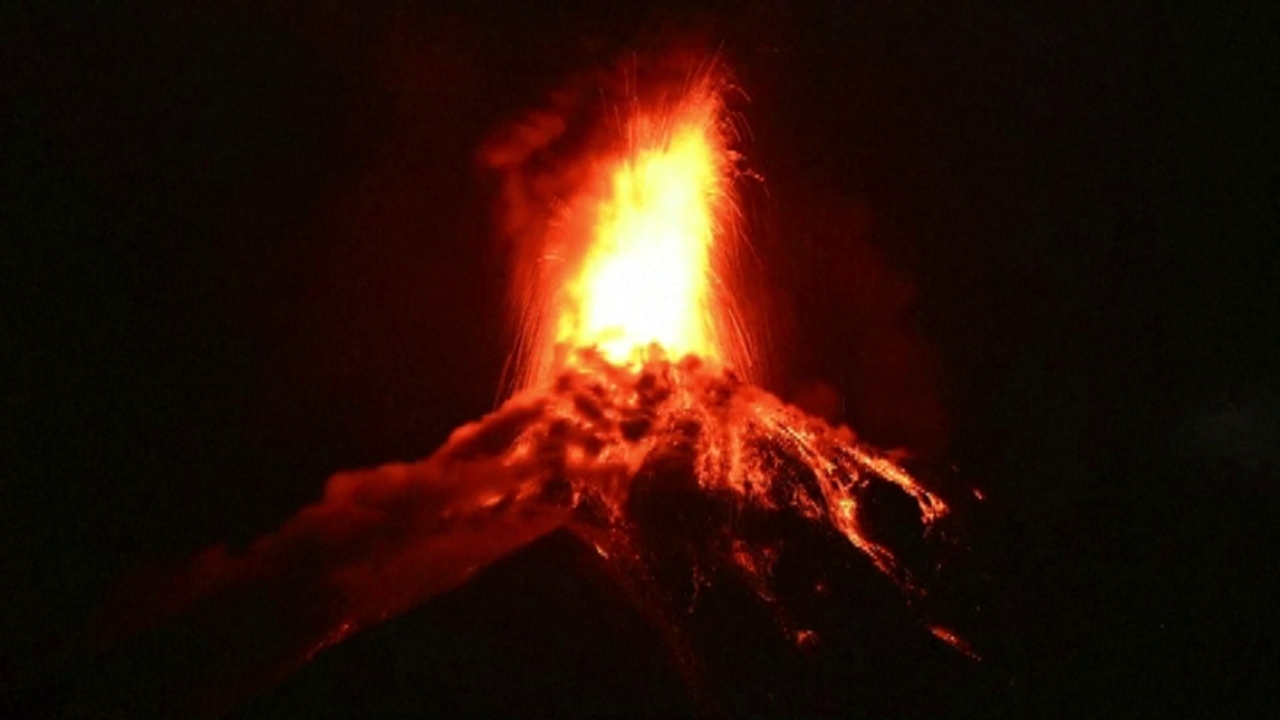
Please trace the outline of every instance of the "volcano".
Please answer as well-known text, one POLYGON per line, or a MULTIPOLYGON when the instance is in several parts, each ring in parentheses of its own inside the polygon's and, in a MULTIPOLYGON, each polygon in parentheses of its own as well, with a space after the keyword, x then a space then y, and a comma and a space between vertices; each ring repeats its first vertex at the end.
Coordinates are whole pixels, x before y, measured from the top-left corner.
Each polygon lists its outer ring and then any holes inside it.
MULTIPOLYGON (((848 658, 851 646, 906 674, 927 674, 973 653, 963 641, 919 609, 946 535, 938 527, 949 506, 914 479, 894 458, 859 441, 855 434, 787 404, 751 381, 765 352, 753 338, 733 267, 745 244, 733 186, 745 177, 725 99, 734 89, 719 63, 705 60, 650 74, 627 73, 613 123, 572 138, 555 114, 534 114, 484 150, 486 161, 506 175, 508 230, 517 246, 513 297, 519 338, 508 378, 515 392, 486 418, 458 429, 433 456, 418 462, 337 474, 320 501, 238 554, 216 547, 108 610, 103 626, 120 638, 149 625, 121 676, 93 684, 75 708, 125 707, 128 715, 221 714, 243 698, 260 695, 305 665, 294 687, 336 662, 347 638, 380 625, 423 623, 416 607, 440 595, 443 608, 531 562, 568 562, 567 576, 588 576, 601 602, 631 618, 627 661, 668 670, 647 672, 637 688, 671 687, 670 699, 644 708, 587 702, 581 692, 545 702, 537 714, 715 715, 844 713, 921 706, 919 688, 888 701, 870 674, 848 658)), ((399 636, 378 628, 353 647, 399 636)), ((513 711, 500 703, 486 709, 500 715, 513 711)))
MULTIPOLYGON (((861 445, 847 428, 834 428, 725 371, 714 371, 692 355, 673 362, 654 346, 644 364, 624 368, 586 350, 548 385, 519 393, 490 416, 461 428, 432 458, 336 475, 322 500, 238 556, 217 547, 178 571, 158 594, 149 586, 150 608, 134 594, 119 616, 165 618, 116 664, 121 671, 79 699, 83 708, 124 707, 133 716, 221 715, 237 700, 268 692, 241 711, 244 717, 306 715, 296 697, 334 694, 333 672, 348 678, 342 705, 358 716, 395 716, 406 707, 501 717, 520 707, 540 716, 721 716, 936 711, 939 700, 914 683, 908 693, 878 686, 884 672, 918 679, 957 673, 975 657, 961 639, 920 612, 946 506, 886 457, 861 445), (416 669, 448 667, 457 674, 459 659, 495 641, 465 642, 446 657, 419 657, 457 644, 458 625, 484 635, 474 612, 507 629, 532 606, 544 609, 530 624, 551 623, 555 645, 572 636, 576 613, 614 617, 604 632, 615 641, 608 677, 627 677, 627 665, 646 665, 631 688, 592 684, 591 692, 528 694, 536 679, 574 671, 522 668, 506 678, 518 697, 452 696, 460 690, 433 671, 409 697, 430 702, 407 706, 403 691, 388 711, 387 698, 349 684, 353 667, 365 668, 370 654, 403 658, 408 646, 416 669), (301 668, 281 689, 267 690, 301 668)), ((407 683, 403 670, 377 680, 407 683)), ((584 649, 560 649, 580 661, 584 649)))

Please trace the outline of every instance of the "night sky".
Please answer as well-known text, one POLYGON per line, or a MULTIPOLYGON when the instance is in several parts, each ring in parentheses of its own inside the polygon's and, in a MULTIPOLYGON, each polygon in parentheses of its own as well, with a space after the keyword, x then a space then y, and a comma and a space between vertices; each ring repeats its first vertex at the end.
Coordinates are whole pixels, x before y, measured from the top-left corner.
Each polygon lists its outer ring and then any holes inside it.
POLYGON ((477 159, 484 141, 575 76, 681 36, 718 48, 745 94, 746 162, 764 179, 743 189, 770 351, 769 390, 835 414, 873 444, 912 451, 923 479, 944 494, 982 488, 964 568, 985 609, 972 611, 974 633, 1009 686, 994 714, 1077 717, 1105 711, 1162 716, 1247 713, 1279 683, 1273 561, 1280 496, 1280 313, 1275 124, 1275 19, 1235 2, 1192 15, 1154 3, 1077 3, 1060 10, 993 10, 988 3, 757 2, 672 6, 570 2, 519 9, 481 0, 452 11, 424 2, 268 3, 19 3, 0 12, 0 510, 0 694, 20 694, 54 674, 114 577, 221 542, 240 549, 316 498, 331 472, 428 456, 454 428, 494 408, 511 339, 505 313, 509 255, 498 232, 498 178, 477 159))

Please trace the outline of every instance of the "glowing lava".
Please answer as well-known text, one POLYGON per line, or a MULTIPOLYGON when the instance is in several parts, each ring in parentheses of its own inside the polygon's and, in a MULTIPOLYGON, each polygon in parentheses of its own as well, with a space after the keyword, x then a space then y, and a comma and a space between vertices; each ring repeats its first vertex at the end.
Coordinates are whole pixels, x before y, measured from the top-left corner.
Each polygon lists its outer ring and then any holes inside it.
POLYGON ((655 346, 674 361, 692 354, 711 366, 731 368, 749 379, 758 363, 732 293, 733 263, 742 241, 733 184, 742 174, 730 142, 737 134, 725 111, 724 95, 731 87, 717 65, 688 77, 678 92, 628 98, 594 139, 585 155, 566 163, 569 167, 540 176, 546 185, 564 189, 545 200, 559 209, 532 242, 539 249, 519 272, 515 283, 520 335, 515 356, 517 389, 544 385, 576 361, 578 350, 593 349, 615 365, 639 366, 655 346))
POLYGON ((608 360, 621 364, 635 359, 637 351, 655 343, 676 357, 691 354, 719 362, 728 358, 718 331, 718 316, 711 290, 712 259, 718 237, 722 235, 732 209, 731 186, 732 158, 726 149, 720 120, 721 100, 706 80, 678 105, 672 118, 657 117, 641 111, 628 121, 627 133, 631 148, 616 161, 608 181, 608 193, 598 204, 592 238, 576 278, 569 283, 560 315, 556 340, 577 348, 597 346, 608 360))

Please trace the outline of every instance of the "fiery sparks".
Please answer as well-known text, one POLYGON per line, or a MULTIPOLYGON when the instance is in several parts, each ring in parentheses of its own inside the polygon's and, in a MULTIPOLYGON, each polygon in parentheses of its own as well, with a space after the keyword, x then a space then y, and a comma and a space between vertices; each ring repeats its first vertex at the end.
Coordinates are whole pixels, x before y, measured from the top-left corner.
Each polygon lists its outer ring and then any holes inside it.
POLYGON ((516 281, 520 323, 517 353, 517 387, 544 385, 577 360, 579 350, 592 349, 614 364, 638 367, 655 347, 674 360, 691 354, 714 366, 730 368, 749 378, 758 362, 731 290, 733 263, 743 241, 734 189, 742 172, 731 141, 736 135, 725 108, 725 95, 731 87, 722 68, 714 64, 689 75, 679 92, 644 98, 632 93, 618 108, 586 159, 573 161, 573 186, 553 199, 559 209, 534 241, 539 247, 533 267, 520 269, 531 281, 516 281))
POLYGON ((617 159, 608 181, 608 195, 599 202, 592 241, 575 279, 569 283, 561 310, 557 340, 574 348, 598 347, 608 360, 621 364, 635 359, 637 351, 655 343, 676 357, 691 354, 717 362, 728 359, 718 332, 718 315, 711 289, 713 252, 725 226, 724 217, 733 211, 729 186, 733 160, 726 149, 719 121, 720 99, 705 82, 681 103, 673 118, 655 117, 642 111, 629 120, 630 152, 617 159))

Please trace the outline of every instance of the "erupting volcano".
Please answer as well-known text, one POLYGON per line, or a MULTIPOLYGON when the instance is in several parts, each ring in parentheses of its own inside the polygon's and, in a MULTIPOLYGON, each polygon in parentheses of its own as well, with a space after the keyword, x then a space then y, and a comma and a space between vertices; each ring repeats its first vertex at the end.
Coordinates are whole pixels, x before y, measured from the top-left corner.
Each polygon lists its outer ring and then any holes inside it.
MULTIPOLYGON (((917 540, 948 510, 887 455, 861 444, 850 430, 808 415, 753 384, 762 351, 751 340, 734 266, 745 245, 734 186, 748 175, 734 146, 738 138, 724 100, 731 87, 718 63, 685 74, 675 86, 630 88, 628 103, 609 108, 609 121, 581 141, 570 171, 554 170, 556 203, 521 225, 513 293, 520 332, 510 371, 514 392, 493 414, 456 431, 439 451, 421 462, 339 474, 331 479, 323 499, 237 557, 215 548, 175 579, 155 615, 201 605, 232 625, 247 606, 220 598, 269 596, 277 606, 273 649, 238 652, 246 679, 256 666, 272 679, 331 644, 463 583, 479 569, 554 529, 567 529, 595 549, 623 586, 667 625, 677 654, 698 651, 682 639, 681 620, 709 589, 730 586, 755 597, 787 641, 800 648, 822 642, 821 632, 806 621, 806 597, 828 592, 824 561, 847 565, 859 554, 894 581, 908 602, 922 593, 918 564, 907 563, 865 523, 864 500, 892 496, 914 507, 917 540), (814 547, 833 554, 815 559, 814 547)), ((487 150, 487 161, 510 175, 533 160, 499 143, 487 150)), ((565 130, 550 115, 536 115, 515 131, 553 136, 565 130)), ((935 636, 962 648, 953 635, 937 627, 935 636)))
POLYGON ((703 71, 675 92, 675 99, 661 97, 650 107, 633 98, 630 108, 620 108, 622 126, 601 144, 574 193, 550 221, 517 300, 521 318, 521 380, 527 384, 546 383, 556 372, 575 363, 578 350, 597 350, 610 364, 635 367, 653 345, 674 359, 691 354, 719 368, 733 368, 740 373, 752 367, 752 350, 729 288, 733 280, 731 261, 740 239, 734 193, 739 158, 730 145, 735 132, 724 111, 725 82, 713 71, 703 71))
POLYGON ((861 445, 847 428, 833 428, 749 384, 755 350, 733 294, 733 263, 743 242, 733 186, 744 173, 732 142, 737 136, 725 110, 724 94, 732 89, 715 64, 697 71, 676 91, 666 88, 648 106, 637 99, 624 112, 616 144, 593 160, 578 192, 554 218, 530 277, 516 298, 523 320, 519 375, 526 389, 488 419, 458 432, 444 451, 483 445, 504 468, 521 468, 529 483, 492 501, 504 505, 524 497, 558 496, 573 511, 574 523, 608 557, 622 555, 644 564, 636 535, 664 522, 661 509, 647 506, 655 486, 678 485, 707 514, 699 520, 717 525, 709 541, 717 563, 733 564, 767 597, 772 547, 753 545, 740 532, 756 513, 789 513, 835 531, 911 592, 915 581, 859 524, 859 495, 878 482, 892 484, 914 499, 927 526, 946 512, 946 506, 885 455, 861 445))

